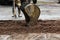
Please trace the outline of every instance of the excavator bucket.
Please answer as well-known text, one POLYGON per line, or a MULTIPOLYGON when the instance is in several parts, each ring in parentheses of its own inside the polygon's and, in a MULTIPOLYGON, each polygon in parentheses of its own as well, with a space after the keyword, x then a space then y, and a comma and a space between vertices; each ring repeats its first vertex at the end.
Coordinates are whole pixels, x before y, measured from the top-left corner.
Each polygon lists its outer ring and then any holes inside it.
MULTIPOLYGON (((37 22, 40 15, 40 10, 38 6, 32 3, 29 4, 25 6, 25 11, 29 17, 30 19, 29 24, 33 24, 37 22)), ((26 19, 28 19, 27 17, 26 19)))

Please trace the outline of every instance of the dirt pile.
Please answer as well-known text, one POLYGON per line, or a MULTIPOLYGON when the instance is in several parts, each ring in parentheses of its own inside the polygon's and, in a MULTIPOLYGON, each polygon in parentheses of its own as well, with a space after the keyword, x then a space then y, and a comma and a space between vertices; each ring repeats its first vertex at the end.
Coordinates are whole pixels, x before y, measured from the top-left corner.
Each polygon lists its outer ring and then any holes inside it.
POLYGON ((54 20, 46 20, 44 21, 40 20, 37 22, 38 23, 32 26, 25 26, 25 21, 14 21, 8 20, 10 21, 0 21, 0 34, 6 34, 19 33, 60 33, 60 21, 54 20))

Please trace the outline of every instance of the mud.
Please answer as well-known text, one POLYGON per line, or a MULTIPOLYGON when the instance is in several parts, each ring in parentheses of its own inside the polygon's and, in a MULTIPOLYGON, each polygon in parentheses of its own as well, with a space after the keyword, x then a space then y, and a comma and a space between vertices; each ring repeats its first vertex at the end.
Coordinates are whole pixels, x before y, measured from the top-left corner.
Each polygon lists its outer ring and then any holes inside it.
POLYGON ((26 24, 24 20, 22 21, 14 21, 10 20, 6 21, 8 20, 2 21, 4 20, 0 21, 0 35, 5 35, 3 34, 7 35, 5 34, 10 35, 16 33, 20 34, 31 33, 60 33, 60 21, 58 20, 46 20, 42 21, 44 20, 39 20, 35 25, 29 26, 31 25, 27 26, 24 24, 26 24))

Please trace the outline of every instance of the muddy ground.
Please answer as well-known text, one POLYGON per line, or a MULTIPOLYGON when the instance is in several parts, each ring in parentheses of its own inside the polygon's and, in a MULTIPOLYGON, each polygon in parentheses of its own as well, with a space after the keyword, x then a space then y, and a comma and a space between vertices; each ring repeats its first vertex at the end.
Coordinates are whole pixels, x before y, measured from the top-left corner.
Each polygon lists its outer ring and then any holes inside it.
POLYGON ((38 23, 32 26, 25 26, 26 22, 25 24, 25 21, 14 21, 10 20, 6 21, 7 20, 3 21, 0 21, 0 35, 5 35, 3 34, 7 35, 6 34, 10 35, 8 34, 19 33, 60 33, 60 21, 58 20, 46 20, 42 21, 44 20, 40 20, 37 22, 38 23))

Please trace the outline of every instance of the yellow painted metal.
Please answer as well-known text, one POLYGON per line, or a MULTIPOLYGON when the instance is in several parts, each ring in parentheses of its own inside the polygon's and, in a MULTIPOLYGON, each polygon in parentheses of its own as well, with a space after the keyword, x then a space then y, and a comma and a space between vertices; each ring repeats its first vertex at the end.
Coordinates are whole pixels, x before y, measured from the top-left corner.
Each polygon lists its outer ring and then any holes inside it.
POLYGON ((21 1, 19 0, 15 0, 17 6, 18 4, 19 8, 21 5, 21 1))

